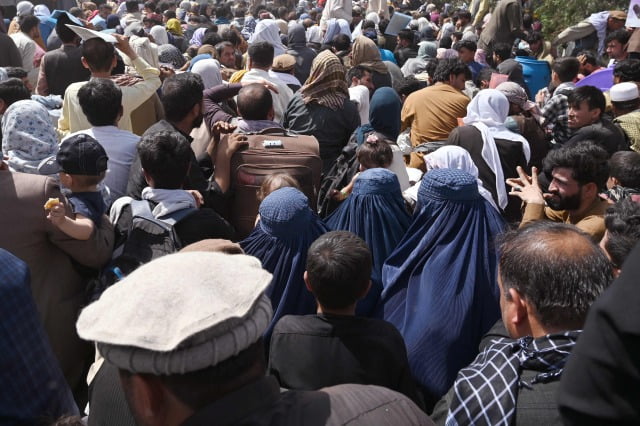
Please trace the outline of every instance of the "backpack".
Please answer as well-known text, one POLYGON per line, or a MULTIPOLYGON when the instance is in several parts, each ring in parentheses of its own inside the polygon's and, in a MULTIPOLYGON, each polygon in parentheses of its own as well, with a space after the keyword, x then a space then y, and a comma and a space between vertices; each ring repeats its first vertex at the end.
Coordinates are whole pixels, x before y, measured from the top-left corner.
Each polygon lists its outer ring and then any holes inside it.
POLYGON ((193 208, 188 208, 177 211, 160 218, 154 217, 148 201, 144 200, 131 200, 129 204, 131 209, 131 224, 124 243, 114 249, 110 263, 102 270, 97 278, 90 283, 89 301, 97 300, 104 290, 123 278, 142 265, 162 256, 176 252, 182 248, 182 244, 174 229, 175 225, 197 210, 193 208))

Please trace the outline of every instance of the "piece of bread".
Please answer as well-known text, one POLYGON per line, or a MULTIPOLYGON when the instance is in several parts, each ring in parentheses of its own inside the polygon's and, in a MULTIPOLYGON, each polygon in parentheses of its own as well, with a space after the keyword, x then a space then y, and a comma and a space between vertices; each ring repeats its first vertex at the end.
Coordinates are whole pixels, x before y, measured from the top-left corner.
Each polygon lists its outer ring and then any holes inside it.
POLYGON ((44 208, 45 210, 49 210, 60 203, 60 202, 59 198, 49 198, 47 202, 44 204, 44 208))

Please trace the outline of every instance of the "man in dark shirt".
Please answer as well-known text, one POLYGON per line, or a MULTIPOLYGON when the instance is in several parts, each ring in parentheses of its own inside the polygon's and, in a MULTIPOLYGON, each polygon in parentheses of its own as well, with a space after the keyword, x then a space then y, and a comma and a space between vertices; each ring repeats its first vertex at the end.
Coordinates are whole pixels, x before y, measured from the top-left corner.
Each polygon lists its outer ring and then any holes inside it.
POLYGON ((57 95, 64 96, 67 87, 72 83, 89 80, 91 74, 90 70, 82 65, 82 57, 83 51, 79 44, 80 38, 75 32, 64 25, 73 23, 66 14, 61 14, 58 18, 56 26, 56 31, 63 44, 60 48, 47 52, 42 59, 36 88, 37 94, 44 96, 51 95, 57 95))
POLYGON ((408 29, 404 29, 398 32, 397 39, 397 48, 395 49, 394 56, 396 60, 399 67, 402 67, 407 60, 408 59, 417 57, 418 50, 417 50, 415 42, 415 36, 413 31, 408 29))
POLYGON ((500 255, 498 280, 502 320, 490 332, 490 337, 473 363, 460 371, 452 388, 435 407, 432 419, 438 424, 483 424, 562 425, 556 401, 563 369, 580 334, 590 306, 613 280, 612 267, 605 255, 587 235, 571 225, 547 222, 538 222, 505 235, 499 249, 500 255))
POLYGON ((301 390, 313 390, 344 383, 352 383, 380 385, 405 394, 421 406, 409 367, 404 341, 398 330, 386 321, 355 316, 355 308, 357 301, 366 295, 371 285, 371 254, 365 242, 353 233, 345 231, 334 231, 323 235, 310 246, 304 279, 308 289, 314 294, 318 304, 318 315, 285 316, 275 325, 270 348, 269 373, 277 377, 282 387, 301 390))
POLYGON ((602 115, 605 110, 606 102, 604 95, 599 89, 593 86, 583 86, 575 89, 568 97, 568 103, 569 107, 568 116, 568 127, 573 130, 573 134, 566 144, 573 144, 587 140, 591 140, 606 150, 610 155, 617 151, 628 149, 629 145, 622 130, 606 119, 602 115))
MULTIPOLYGON (((161 131, 142 138, 138 146, 138 154, 145 179, 148 184, 141 193, 142 199, 148 201, 154 218, 167 217, 186 208, 196 209, 175 225, 175 231, 183 246, 208 238, 220 238, 232 240, 234 236, 233 228, 215 212, 208 208, 197 208, 199 204, 189 192, 182 190, 183 183, 189 169, 192 152, 187 140, 177 132, 161 131)), ((132 213, 130 199, 122 198, 115 202, 111 210, 112 219, 115 224, 116 247, 123 245, 132 227, 132 213)))

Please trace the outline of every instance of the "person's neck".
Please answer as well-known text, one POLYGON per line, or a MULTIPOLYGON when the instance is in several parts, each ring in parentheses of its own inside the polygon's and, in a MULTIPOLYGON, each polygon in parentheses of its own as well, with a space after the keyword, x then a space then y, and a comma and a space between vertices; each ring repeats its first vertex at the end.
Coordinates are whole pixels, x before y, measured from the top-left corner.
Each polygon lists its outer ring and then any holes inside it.
POLYGON ((94 78, 111 78, 111 70, 107 71, 91 71, 91 77, 94 78))
POLYGON ((257 70, 267 72, 269 71, 270 67, 262 68, 264 67, 259 67, 254 65, 254 66, 251 67, 251 70, 257 70))
POLYGON ((187 135, 189 135, 193 129, 193 126, 191 121, 186 119, 181 120, 183 121, 172 121, 166 120, 177 129, 183 133, 187 135))
POLYGON ((98 192, 98 185, 82 186, 77 186, 73 185, 75 186, 69 188, 73 193, 90 192, 98 192))
POLYGON ((594 204, 596 202, 600 199, 596 193, 596 196, 593 198, 582 202, 578 209, 574 210, 567 210, 570 216, 574 217, 584 217, 594 204))
POLYGON ((317 314, 339 315, 344 316, 355 316, 355 310, 356 304, 353 304, 347 307, 339 309, 331 309, 324 307, 318 303, 317 314))

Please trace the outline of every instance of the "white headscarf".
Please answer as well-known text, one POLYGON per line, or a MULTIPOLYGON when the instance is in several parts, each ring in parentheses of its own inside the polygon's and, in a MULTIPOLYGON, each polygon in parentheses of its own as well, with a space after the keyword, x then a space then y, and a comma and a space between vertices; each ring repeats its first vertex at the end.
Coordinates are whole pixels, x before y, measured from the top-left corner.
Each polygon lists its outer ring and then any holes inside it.
POLYGON ((344 34, 351 38, 351 32, 349 24, 346 20, 342 19, 331 18, 327 22, 327 27, 324 38, 323 42, 326 44, 330 43, 336 35, 340 34, 344 34))
POLYGON ((38 17, 48 17, 52 14, 51 13, 49 9, 46 5, 42 4, 40 4, 35 6, 33 10, 33 14, 38 17))
POLYGON ((154 25, 150 30, 150 34, 153 38, 155 42, 157 45, 161 45, 168 44, 169 42, 168 35, 166 30, 163 26, 159 25, 154 25))
POLYGON ((54 128, 46 108, 38 102, 30 100, 22 100, 14 103, 8 108, 2 118, 2 146, 3 154, 8 157, 8 163, 10 170, 24 173, 39 174, 38 167, 41 161, 52 156, 55 156, 58 150, 58 143, 54 128))
POLYGON ((32 14, 34 7, 33 3, 29 1, 22 1, 16 4, 17 17, 18 16, 22 16, 32 14))
POLYGON ((286 53, 286 49, 281 40, 279 34, 280 30, 278 25, 275 20, 269 19, 263 19, 257 23, 254 33, 251 36, 249 40, 249 44, 262 41, 270 43, 274 48, 274 57, 286 53))
POLYGON ((498 197, 498 204, 502 210, 508 204, 508 199, 502 167, 495 139, 501 139, 520 142, 527 162, 530 160, 530 148, 526 139, 522 136, 507 129, 504 124, 509 112, 509 101, 503 93, 494 89, 486 89, 480 91, 471 101, 467 108, 467 115, 463 120, 466 125, 472 125, 480 131, 483 138, 482 157, 496 177, 496 190, 498 197))
MULTIPOLYGON (((149 38, 145 37, 139 37, 134 35, 130 37, 129 43, 136 54, 143 59, 150 65, 155 68, 159 68, 158 50, 156 44, 151 42, 149 38)), ((125 64, 129 67, 134 68, 133 62, 131 60, 127 55, 121 55, 125 64)))
POLYGON ((199 61, 192 67, 191 72, 192 72, 201 76, 205 89, 208 89, 217 85, 222 84, 222 79, 220 71, 220 67, 218 61, 214 59, 203 59, 199 61))
POLYGON ((307 42, 311 43, 315 43, 322 44, 323 40, 320 27, 317 25, 315 25, 308 28, 306 34, 307 38, 307 42))

